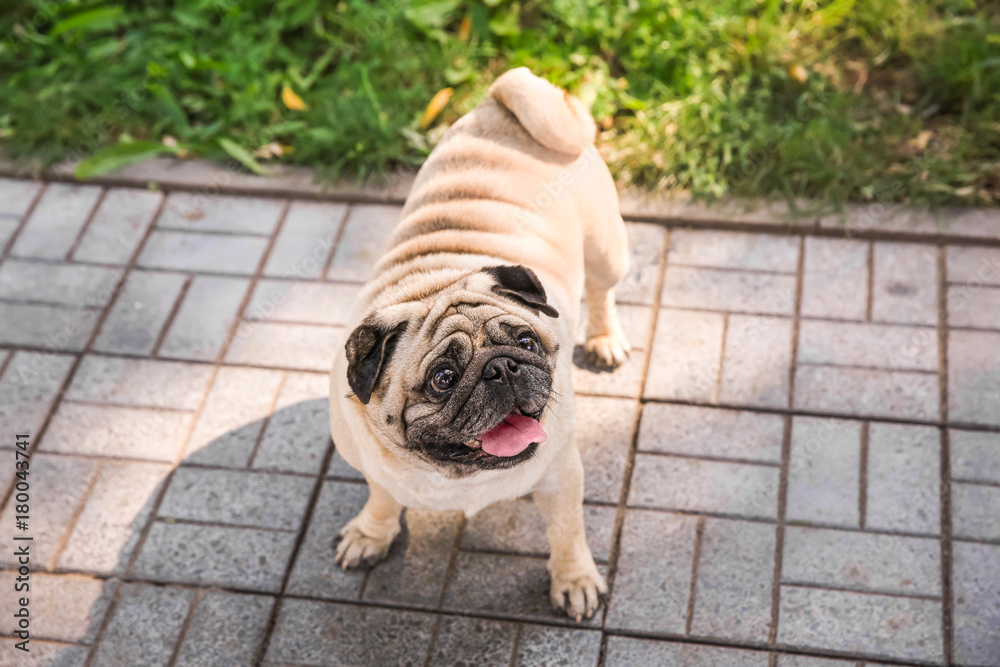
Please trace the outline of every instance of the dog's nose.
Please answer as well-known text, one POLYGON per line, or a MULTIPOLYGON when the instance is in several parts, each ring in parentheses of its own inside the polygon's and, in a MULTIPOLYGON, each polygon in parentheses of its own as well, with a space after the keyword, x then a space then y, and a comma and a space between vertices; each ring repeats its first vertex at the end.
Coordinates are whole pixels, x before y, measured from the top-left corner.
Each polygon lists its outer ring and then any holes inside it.
POLYGON ((499 357, 489 361, 486 365, 483 371, 482 378, 488 381, 494 381, 502 383, 506 383, 509 375, 517 375, 519 367, 516 361, 507 357, 499 357))

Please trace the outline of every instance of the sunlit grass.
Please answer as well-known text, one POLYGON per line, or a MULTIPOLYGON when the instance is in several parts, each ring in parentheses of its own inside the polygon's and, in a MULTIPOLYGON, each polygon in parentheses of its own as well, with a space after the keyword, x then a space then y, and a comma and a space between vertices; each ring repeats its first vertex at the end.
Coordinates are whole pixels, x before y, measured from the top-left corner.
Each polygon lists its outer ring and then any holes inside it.
POLYGON ((90 158, 96 149, 132 142, 84 164, 99 169, 159 153, 236 158, 251 168, 267 169, 267 160, 315 166, 328 175, 370 175, 420 163, 443 128, 478 102, 497 73, 520 64, 572 90, 589 102, 602 129, 601 146, 620 183, 685 190, 706 198, 740 195, 981 205, 1000 199, 1000 8, 970 1, 836 0, 824 2, 733 0, 667 2, 397 0, 385 3, 290 0, 180 0, 68 2, 6 2, 0 21, 0 146, 15 156, 33 155, 49 162, 90 158), (444 87, 455 88, 449 103, 428 130, 417 125, 430 99, 444 87), (285 86, 301 98, 303 109, 289 109, 281 99, 285 86))

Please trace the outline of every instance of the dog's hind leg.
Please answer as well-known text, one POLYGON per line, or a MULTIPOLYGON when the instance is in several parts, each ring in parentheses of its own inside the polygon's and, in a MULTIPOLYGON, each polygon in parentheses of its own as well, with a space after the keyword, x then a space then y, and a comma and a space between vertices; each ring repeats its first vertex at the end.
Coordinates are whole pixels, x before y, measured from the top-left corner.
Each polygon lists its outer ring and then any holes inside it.
POLYGON ((340 530, 336 547, 336 562, 346 569, 363 565, 370 566, 381 560, 387 555, 393 541, 400 532, 400 515, 403 508, 387 491, 368 479, 369 497, 360 513, 352 519, 340 530))
POLYGON ((586 360, 597 367, 616 368, 628 359, 630 346, 619 322, 615 304, 615 288, 628 272, 629 252, 625 226, 618 209, 617 193, 607 168, 599 158, 587 166, 586 180, 589 186, 588 208, 583 215, 585 282, 585 294, 588 316, 584 349, 586 360))

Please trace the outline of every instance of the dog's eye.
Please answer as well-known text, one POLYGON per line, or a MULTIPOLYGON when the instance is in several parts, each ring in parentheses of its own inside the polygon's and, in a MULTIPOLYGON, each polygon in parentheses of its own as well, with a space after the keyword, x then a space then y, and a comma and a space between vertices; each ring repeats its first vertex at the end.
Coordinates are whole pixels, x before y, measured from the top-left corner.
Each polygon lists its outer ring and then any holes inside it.
POLYGON ((458 375, 453 369, 447 368, 443 368, 434 373, 430 383, 433 390, 439 393, 444 393, 452 389, 458 380, 458 375))
POLYGON ((526 334, 519 337, 517 343, 518 346, 530 352, 537 352, 538 345, 534 338, 526 334))

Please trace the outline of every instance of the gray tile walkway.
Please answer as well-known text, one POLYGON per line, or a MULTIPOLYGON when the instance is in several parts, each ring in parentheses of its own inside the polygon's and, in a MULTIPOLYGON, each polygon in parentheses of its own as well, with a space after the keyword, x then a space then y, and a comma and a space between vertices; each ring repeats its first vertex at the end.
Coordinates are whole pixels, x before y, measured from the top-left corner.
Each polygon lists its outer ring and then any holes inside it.
MULTIPOLYGON (((12 434, 31 434, 32 654, 24 660, 13 647, 13 618, 0 619, 0 665, 118 665, 147 664, 357 665, 382 664, 829 667, 875 664, 993 666, 1000 664, 1000 254, 996 246, 834 237, 832 228, 789 229, 789 235, 688 229, 630 221, 632 269, 617 291, 633 359, 612 375, 574 367, 579 441, 586 470, 584 514, 590 546, 611 587, 608 609, 579 628, 549 609, 544 532, 537 511, 527 498, 491 506, 472 518, 411 510, 385 564, 346 573, 333 562, 334 535, 368 497, 364 481, 337 453, 328 433, 327 374, 352 300, 399 213, 399 207, 117 189, 0 179, 0 250, 0 446, 4 526, 14 521, 12 434)), ((0 557, 0 588, 10 593, 17 566, 8 550, 0 557)))

